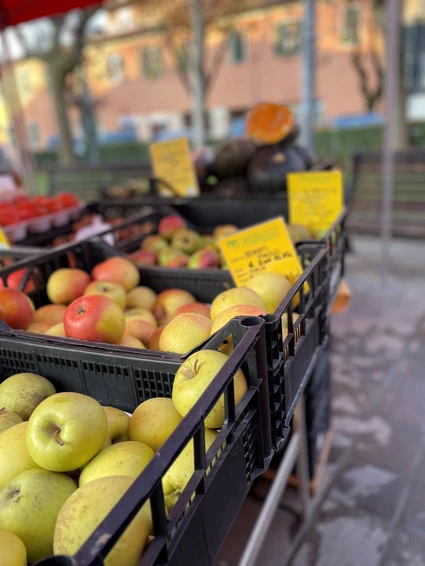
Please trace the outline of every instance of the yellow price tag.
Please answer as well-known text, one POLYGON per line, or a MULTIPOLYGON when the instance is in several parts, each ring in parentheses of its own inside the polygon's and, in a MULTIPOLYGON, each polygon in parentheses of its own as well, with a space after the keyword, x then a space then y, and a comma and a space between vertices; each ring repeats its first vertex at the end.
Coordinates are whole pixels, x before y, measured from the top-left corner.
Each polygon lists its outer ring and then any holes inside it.
POLYGON ((0 249, 10 249, 10 245, 9 241, 2 228, 0 226, 0 249))
POLYGON ((197 178, 193 164, 187 138, 179 138, 162 142, 158 142, 151 144, 150 149, 151 158, 155 177, 168 183, 179 196, 199 196, 199 188, 197 178))
POLYGON ((341 212, 343 207, 343 184, 342 173, 339 171, 332 171, 328 172, 315 172, 293 173, 288 174, 288 194, 289 216, 291 224, 302 224, 309 228, 313 233, 317 233, 321 231, 328 230, 341 212))
POLYGON ((294 247, 288 234, 284 220, 279 217, 240 231, 219 241, 220 248, 228 265, 236 286, 243 286, 254 276, 263 272, 275 272, 286 276, 293 283, 302 274, 303 270, 294 247))

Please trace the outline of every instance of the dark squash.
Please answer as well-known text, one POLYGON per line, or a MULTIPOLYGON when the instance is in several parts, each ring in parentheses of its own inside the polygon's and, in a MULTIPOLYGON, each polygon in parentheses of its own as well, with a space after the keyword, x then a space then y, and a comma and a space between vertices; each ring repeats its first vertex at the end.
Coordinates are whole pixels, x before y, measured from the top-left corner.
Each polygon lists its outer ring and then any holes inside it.
POLYGON ((290 145, 273 145, 259 149, 253 159, 249 163, 247 176, 249 188, 252 193, 271 192, 278 192, 286 190, 286 177, 289 172, 298 172, 306 170, 306 165, 305 160, 294 146, 290 145))
POLYGON ((222 178, 243 175, 245 174, 247 165, 255 153, 257 146, 252 140, 244 138, 236 138, 223 144, 217 151, 214 163, 214 171, 217 177, 222 178))

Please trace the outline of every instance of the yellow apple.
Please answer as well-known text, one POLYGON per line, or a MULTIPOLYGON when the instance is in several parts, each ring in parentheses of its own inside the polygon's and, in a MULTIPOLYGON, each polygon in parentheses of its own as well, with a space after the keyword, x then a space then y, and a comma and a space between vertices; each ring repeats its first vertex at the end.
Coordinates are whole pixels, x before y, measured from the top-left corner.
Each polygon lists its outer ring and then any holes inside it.
POLYGON ((0 531, 0 544, 2 564, 4 566, 27 566, 27 554, 25 546, 21 539, 12 532, 4 531, 0 531))
POLYGON ((23 422, 21 417, 17 414, 13 412, 7 411, 3 408, 0 408, 0 434, 6 430, 18 424, 23 422))
POLYGON ((202 314, 192 313, 185 313, 176 316, 167 324, 160 335, 159 344, 160 350, 170 352, 183 354, 189 352, 195 347, 209 337, 212 325, 211 320, 202 314))
MULTIPOLYGON (((134 482, 134 478, 123 476, 112 476, 98 479, 86 484, 73 493, 63 506, 57 520, 54 537, 54 554, 73 555, 90 536, 106 516, 119 501, 134 482)), ((105 560, 105 566, 138 566, 142 553, 152 529, 152 522, 149 502, 147 502, 137 514, 110 552, 105 560)))
POLYGON ((46 335, 58 337, 66 337, 66 333, 65 331, 64 324, 62 323, 58 323, 50 328, 46 331, 43 333, 46 335))
POLYGON ((256 292, 261 297, 265 304, 269 314, 273 314, 292 286, 291 282, 283 275, 270 272, 262 273, 255 276, 246 283, 246 287, 256 292))
POLYGON ((4 408, 8 411, 18 414, 22 420, 28 420, 34 410, 43 400, 56 393, 54 386, 46 379, 39 375, 31 373, 19 373, 8 378, 0 384, 0 408, 4 408))
MULTIPOLYGON (((170 509, 174 504, 194 473, 194 452, 193 439, 186 446, 166 473, 163 478, 163 486, 167 509, 170 509)), ((217 436, 217 431, 205 429, 205 443, 207 452, 217 436)))
POLYGON ((43 401, 33 413, 28 423, 27 438, 27 447, 32 458, 42 467, 50 471, 65 472, 74 470, 83 466, 96 455, 103 445, 108 429, 108 421, 103 407, 93 398, 77 393, 70 393, 66 392, 57 394, 43 401))
MULTIPOLYGON (((220 352, 211 350, 202 350, 191 355, 180 367, 176 374, 173 386, 172 397, 173 402, 179 413, 183 416, 187 415, 216 376, 228 359, 226 355, 220 352)), ((222 395, 205 420, 205 427, 213 429, 218 429, 222 427, 224 422, 224 395, 222 395)), ((234 376, 234 392, 236 405, 240 402, 247 389, 247 385, 245 377, 241 369, 239 369, 234 376)))
POLYGON ((157 322, 153 314, 149 310, 141 308, 133 308, 125 311, 126 320, 131 320, 135 318, 142 320, 146 322, 155 328, 157 327, 157 322))
POLYGON ((80 476, 79 483, 80 487, 92 481, 102 477, 115 476, 129 476, 135 478, 141 473, 153 457, 155 453, 150 447, 142 443, 133 441, 126 441, 107 447, 94 457, 84 468, 80 476))
POLYGON ((26 547, 29 562, 35 562, 53 553, 53 539, 55 524, 61 508, 65 502, 77 489, 76 483, 70 478, 64 474, 55 473, 40 469, 34 469, 23 472, 8 483, 0 492, 0 529, 12 532, 20 538, 26 547))
POLYGON ((258 307, 261 309, 267 310, 262 298, 254 291, 245 287, 240 287, 238 288, 232 288, 218 295, 214 300, 211 306, 211 320, 214 321, 221 312, 231 307, 239 305, 250 305, 258 307))
MULTIPOLYGON (((212 335, 226 325, 231 320, 236 317, 243 316, 259 316, 267 314, 266 310, 252 305, 236 305, 221 312, 215 319, 212 325, 211 334, 212 335)), ((231 354, 233 350, 233 340, 231 335, 229 335, 220 347, 219 350, 227 355, 231 354)))
POLYGON ((84 289, 84 295, 92 295, 94 294, 103 295, 109 298, 115 302, 119 306, 123 309, 125 308, 127 297, 126 292, 123 286, 117 283, 108 281, 93 281, 84 289))
POLYGON ((0 490, 22 472, 39 467, 31 457, 28 451, 26 441, 26 435, 28 426, 28 422, 23 422, 4 431, 0 436, 0 490))
POLYGON ((148 287, 144 286, 140 286, 132 290, 127 294, 126 309, 140 308, 151 311, 156 300, 157 295, 153 290, 148 287))
POLYGON ((146 349, 144 343, 134 336, 133 336, 129 334, 124 334, 118 345, 121 346, 132 348, 141 349, 146 349))
POLYGON ((156 452, 163 444, 177 427, 183 418, 174 406, 172 399, 163 397, 148 399, 138 406, 131 417, 129 427, 129 434, 130 440, 141 442, 149 446, 156 452))

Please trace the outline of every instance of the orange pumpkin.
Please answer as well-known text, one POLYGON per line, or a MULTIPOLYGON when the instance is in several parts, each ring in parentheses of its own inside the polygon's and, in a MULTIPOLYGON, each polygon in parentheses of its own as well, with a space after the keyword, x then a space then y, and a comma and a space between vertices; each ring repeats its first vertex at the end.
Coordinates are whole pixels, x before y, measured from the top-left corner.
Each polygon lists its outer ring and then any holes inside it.
POLYGON ((251 109, 247 117, 246 131, 249 137, 257 142, 265 144, 275 144, 287 138, 293 131, 295 127, 295 121, 291 110, 286 106, 274 103, 259 103, 251 109))

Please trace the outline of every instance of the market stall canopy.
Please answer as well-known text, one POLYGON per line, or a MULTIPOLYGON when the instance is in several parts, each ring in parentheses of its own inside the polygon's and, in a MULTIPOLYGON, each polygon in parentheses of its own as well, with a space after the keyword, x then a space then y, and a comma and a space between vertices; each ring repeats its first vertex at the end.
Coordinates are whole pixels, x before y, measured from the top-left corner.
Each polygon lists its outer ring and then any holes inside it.
POLYGON ((86 8, 103 2, 100 0, 0 0, 0 26, 3 28, 15 25, 39 18, 61 14, 74 9, 86 8))

